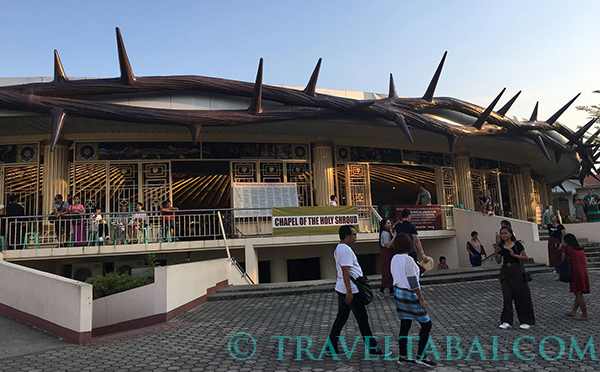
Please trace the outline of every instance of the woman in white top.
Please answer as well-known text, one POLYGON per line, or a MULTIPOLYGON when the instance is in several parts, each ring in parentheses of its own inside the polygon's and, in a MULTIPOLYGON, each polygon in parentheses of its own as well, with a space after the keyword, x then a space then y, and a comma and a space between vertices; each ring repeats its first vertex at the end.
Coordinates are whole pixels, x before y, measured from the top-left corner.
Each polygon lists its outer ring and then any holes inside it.
POLYGON ((391 271, 393 278, 393 282, 395 289, 395 303, 398 317, 401 321, 401 326, 399 336, 399 348, 400 350, 398 363, 408 362, 412 362, 412 356, 407 356, 407 337, 414 319, 422 325, 419 336, 419 343, 417 357, 414 362, 418 364, 434 368, 436 364, 423 354, 427 343, 432 324, 425 305, 419 282, 419 269, 413 258, 407 254, 412 251, 412 243, 409 237, 404 233, 399 233, 395 239, 394 250, 395 254, 391 262, 391 271))

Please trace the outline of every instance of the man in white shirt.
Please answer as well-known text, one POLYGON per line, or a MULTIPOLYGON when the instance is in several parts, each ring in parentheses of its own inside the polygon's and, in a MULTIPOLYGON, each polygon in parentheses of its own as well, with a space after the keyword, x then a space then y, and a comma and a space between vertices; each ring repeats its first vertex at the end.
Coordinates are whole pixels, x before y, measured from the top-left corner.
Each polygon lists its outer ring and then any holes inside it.
POLYGON ((330 201, 329 206, 338 206, 338 200, 336 195, 331 195, 330 197, 330 201))
POLYGON ((365 342, 369 348, 369 355, 383 355, 383 353, 377 346, 377 342, 372 333, 368 320, 368 315, 357 286, 351 281, 351 277, 355 279, 364 275, 356 257, 351 247, 356 241, 357 235, 355 228, 350 225, 344 225, 339 228, 340 243, 337 246, 334 252, 334 256, 337 273, 337 279, 335 287, 338 298, 338 312, 329 336, 334 348, 336 354, 339 354, 338 345, 338 338, 349 317, 350 311, 353 312, 358 324, 362 336, 366 338, 365 342), (369 340, 368 345, 366 340, 369 340))

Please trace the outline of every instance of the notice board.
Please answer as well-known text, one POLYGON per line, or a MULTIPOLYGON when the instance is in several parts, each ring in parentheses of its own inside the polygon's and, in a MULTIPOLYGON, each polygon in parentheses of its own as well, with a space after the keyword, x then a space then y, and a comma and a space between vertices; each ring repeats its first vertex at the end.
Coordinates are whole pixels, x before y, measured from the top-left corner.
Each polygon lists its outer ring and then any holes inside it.
POLYGON ((298 196, 296 183, 233 183, 233 208, 237 209, 256 208, 269 208, 258 210, 239 210, 235 212, 235 217, 248 217, 271 216, 271 208, 276 207, 298 207, 298 196))

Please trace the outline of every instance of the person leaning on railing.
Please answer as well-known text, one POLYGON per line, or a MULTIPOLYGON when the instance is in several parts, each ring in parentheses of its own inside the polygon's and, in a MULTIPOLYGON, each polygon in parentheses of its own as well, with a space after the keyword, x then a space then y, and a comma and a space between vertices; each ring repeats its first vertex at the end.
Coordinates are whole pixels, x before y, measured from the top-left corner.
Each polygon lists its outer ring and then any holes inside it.
POLYGON ((54 221, 55 230, 56 238, 58 242, 58 246, 60 247, 62 243, 67 240, 62 238, 65 234, 68 238, 69 230, 69 221, 64 216, 68 213, 69 203, 63 200, 63 196, 61 194, 57 194, 54 198, 54 202, 52 206, 53 214, 51 217, 54 221))
MULTIPOLYGON (((8 233, 9 240, 6 242, 11 249, 19 249, 23 243, 24 230, 25 219, 13 218, 7 218, 5 223, 9 224, 8 233)), ((16 217, 25 216, 25 210, 18 202, 19 198, 18 195, 9 195, 9 203, 5 209, 5 217, 16 217)), ((3 227, 3 236, 5 232, 4 225, 3 227)))
POLYGON ((170 200, 166 200, 166 201, 162 203, 161 211, 161 215, 163 220, 163 239, 168 237, 170 235, 171 238, 173 238, 175 233, 175 224, 174 211, 180 209, 176 207, 173 207, 170 200))

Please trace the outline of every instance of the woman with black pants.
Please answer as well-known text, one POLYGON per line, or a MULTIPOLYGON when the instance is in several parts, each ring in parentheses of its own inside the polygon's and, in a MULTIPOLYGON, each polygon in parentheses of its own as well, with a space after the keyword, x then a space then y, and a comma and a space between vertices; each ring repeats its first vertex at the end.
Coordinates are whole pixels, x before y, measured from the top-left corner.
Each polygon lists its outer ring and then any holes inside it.
POLYGON ((513 312, 512 303, 514 302, 520 323, 520 328, 526 330, 535 324, 535 319, 530 290, 524 275, 524 270, 520 261, 527 261, 528 257, 522 244, 517 241, 510 227, 502 227, 500 231, 501 243, 495 247, 495 258, 497 263, 503 263, 499 277, 501 284, 503 295, 503 310, 501 316, 501 329, 507 329, 511 327, 513 322, 513 312))
POLYGON ((399 233, 396 238, 394 246, 394 250, 395 254, 391 262, 391 270, 395 292, 395 303, 398 317, 401 321, 401 326, 399 336, 399 364, 412 362, 429 367, 434 367, 437 365, 424 354, 432 324, 429 316, 427 313, 423 295, 422 295, 419 282, 419 269, 413 258, 407 254, 412 251, 412 243, 409 237, 404 233, 399 233), (413 362, 412 356, 407 355, 407 337, 414 319, 421 324, 417 357, 413 362))

